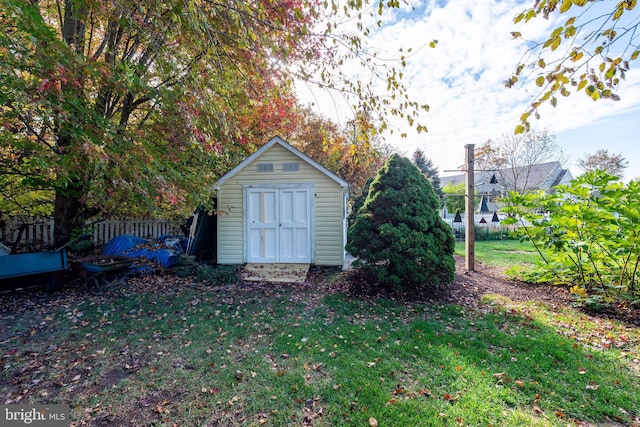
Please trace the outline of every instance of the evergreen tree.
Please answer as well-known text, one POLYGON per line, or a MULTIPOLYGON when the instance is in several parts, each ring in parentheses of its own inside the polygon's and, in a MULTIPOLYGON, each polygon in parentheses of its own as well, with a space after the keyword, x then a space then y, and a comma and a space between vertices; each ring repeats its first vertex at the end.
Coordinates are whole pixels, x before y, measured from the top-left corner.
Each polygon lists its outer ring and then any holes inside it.
POLYGON ((358 196, 353 199, 353 203, 351 211, 348 217, 348 224, 350 225, 354 223, 357 214, 360 209, 364 204, 368 195, 370 186, 374 179, 374 177, 370 177, 365 183, 359 196, 358 196))
POLYGON ((413 155, 413 162, 416 166, 427 178, 430 182, 436 195, 442 200, 444 192, 441 187, 438 168, 434 166, 433 161, 425 156, 424 152, 417 148, 413 155))
POLYGON ((451 282, 455 273, 454 250, 454 239, 451 228, 439 216, 439 202, 430 183, 409 160, 394 153, 380 170, 370 186, 366 200, 357 213, 354 223, 349 227, 347 250, 357 258, 356 264, 363 272, 371 274, 379 286, 394 290, 405 290, 451 282))

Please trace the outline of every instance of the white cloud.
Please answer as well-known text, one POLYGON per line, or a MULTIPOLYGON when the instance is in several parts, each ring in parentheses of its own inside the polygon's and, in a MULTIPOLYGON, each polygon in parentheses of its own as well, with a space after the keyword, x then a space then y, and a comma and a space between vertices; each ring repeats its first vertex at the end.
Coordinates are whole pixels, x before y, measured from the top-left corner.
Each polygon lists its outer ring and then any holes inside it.
MULTIPOLYGON (((403 71, 413 99, 430 105, 430 111, 420 120, 430 131, 419 135, 399 119, 392 121, 397 131, 387 139, 403 154, 410 156, 417 147, 421 148, 442 171, 454 169, 464 162, 464 145, 471 143, 478 145, 489 139, 511 131, 519 122, 519 117, 537 93, 531 82, 507 90, 504 84, 526 52, 526 41, 512 39, 510 32, 519 30, 527 40, 538 40, 559 24, 538 18, 526 24, 514 24, 512 19, 528 5, 516 1, 472 0, 438 1, 430 0, 425 2, 401 3, 401 8, 383 16, 383 26, 372 33, 368 43, 384 55, 395 58, 399 49, 412 50, 407 56, 407 67, 403 71), (439 40, 434 50, 428 46, 431 40, 439 40), (403 140, 398 136, 405 131, 409 136, 403 140)), ((559 100, 558 108, 541 108, 542 119, 532 121, 532 126, 539 129, 546 128, 556 133, 558 141, 574 161, 600 148, 610 148, 610 152, 620 153, 630 161, 627 177, 640 176, 640 151, 633 144, 635 129, 630 116, 637 115, 640 108, 640 76, 632 68, 619 92, 623 100, 618 102, 602 101, 594 103, 581 92, 559 100), (601 123, 598 132, 584 133, 581 129, 595 128, 593 123, 601 123), (615 129, 615 139, 603 137, 606 129, 615 129), (630 126, 627 132, 622 131, 621 126, 630 126)), ((340 96, 313 91, 322 113, 343 123, 351 111, 340 96)), ((312 99, 302 90, 298 91, 303 99, 312 99)), ((574 175, 581 172, 570 163, 574 175)))

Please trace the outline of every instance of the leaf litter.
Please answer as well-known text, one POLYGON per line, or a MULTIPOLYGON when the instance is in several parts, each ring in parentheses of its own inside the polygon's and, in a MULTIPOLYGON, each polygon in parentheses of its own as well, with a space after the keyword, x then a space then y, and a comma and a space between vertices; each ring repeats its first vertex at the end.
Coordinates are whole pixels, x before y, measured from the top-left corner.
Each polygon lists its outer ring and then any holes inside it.
MULTIPOLYGON (((206 284, 167 274, 131 279, 129 286, 116 294, 90 295, 83 286, 71 284, 58 294, 44 294, 29 290, 0 294, 0 351, 4 371, 0 377, 0 401, 4 404, 34 402, 77 402, 81 396, 95 396, 123 386, 128 379, 169 366, 175 371, 189 371, 195 369, 188 358, 173 353, 162 344, 180 338, 186 348, 190 342, 187 338, 198 326, 186 322, 202 312, 202 321, 218 317, 237 324, 248 322, 263 329, 244 341, 228 342, 227 331, 219 328, 205 354, 227 352, 227 365, 240 362, 252 352, 252 340, 264 340, 275 332, 268 319, 278 315, 271 306, 254 312, 253 319, 246 319, 244 306, 267 299, 286 298, 289 303, 304 306, 304 312, 313 313, 327 295, 349 293, 348 282, 325 281, 322 272, 311 272, 307 282, 297 285, 240 282, 215 288, 215 298, 211 297, 212 288, 206 284), (170 304, 173 314, 155 314, 142 306, 119 307, 120 299, 144 296, 150 301, 173 301, 186 290, 197 291, 199 296, 192 295, 180 306, 170 304), (117 339, 121 346, 105 345, 105 337, 122 322, 138 329, 121 332, 117 339), (128 336, 136 336, 140 330, 146 330, 148 337, 140 342, 127 342, 128 336), (86 316, 89 311, 96 312, 96 316, 86 316)), ((449 289, 427 299, 433 304, 454 303, 463 308, 460 313, 497 309, 483 302, 485 295, 502 295, 501 309, 508 308, 509 301, 542 300, 559 312, 570 303, 568 296, 557 288, 530 288, 508 281, 493 270, 481 268, 479 273, 457 273, 455 282, 449 289)), ((127 408, 115 408, 98 402, 79 409, 72 425, 102 425, 106 423, 125 425, 141 425, 166 421, 190 392, 181 384, 166 385, 150 382, 147 391, 127 408)), ((627 351, 631 359, 638 362, 636 335, 627 332, 638 328, 634 324, 615 325, 611 319, 584 314, 583 320, 598 326, 591 328, 569 322, 559 315, 555 325, 557 332, 597 351, 613 348, 627 351)), ((219 421, 239 425, 248 420, 242 407, 242 395, 237 395, 216 410, 219 421)), ((334 383, 330 373, 321 362, 304 362, 305 384, 311 385, 318 381, 326 382, 337 393, 343 385, 334 383)), ((327 407, 317 395, 301 400, 302 425, 312 425, 324 416, 327 407)), ((398 383, 391 391, 390 401, 417 396, 434 397, 433 392, 413 382, 410 387, 398 383)), ((276 376, 286 375, 289 354, 263 355, 264 362, 276 376)), ((425 301, 406 301, 402 312, 386 320, 405 324, 425 301)), ((207 405, 204 396, 216 397, 222 391, 215 384, 198 386, 199 397, 188 405, 207 405)), ((372 320, 385 320, 375 311, 355 310, 352 325, 363 325, 372 320)), ((259 373, 236 370, 236 381, 241 384, 247 383, 259 373)), ((251 419, 259 424, 266 424, 274 414, 260 412, 251 419)), ((460 398, 459 391, 439 394, 440 399, 452 403, 460 398)), ((330 308, 324 312, 324 325, 331 325, 336 314, 330 308)), ((211 372, 220 372, 228 366, 216 362, 209 365, 211 372)), ((455 333, 459 328, 454 322, 444 325, 445 333, 455 333)), ((299 345, 312 345, 307 337, 299 337, 299 345)), ((586 389, 597 390, 600 384, 590 382, 586 389)), ((437 318, 439 313, 435 310, 422 315, 437 318)), ((290 325, 295 328, 299 319, 291 318, 290 325)), ((375 367, 377 360, 367 361, 369 367, 375 367)), ((381 336, 376 341, 383 344, 388 338, 381 336)), ((497 381, 506 381, 501 372, 497 381)), ((542 411, 536 402, 536 411, 542 411)), ((524 312, 523 322, 528 322, 524 312)), ((369 303, 378 304, 373 298, 369 303)))

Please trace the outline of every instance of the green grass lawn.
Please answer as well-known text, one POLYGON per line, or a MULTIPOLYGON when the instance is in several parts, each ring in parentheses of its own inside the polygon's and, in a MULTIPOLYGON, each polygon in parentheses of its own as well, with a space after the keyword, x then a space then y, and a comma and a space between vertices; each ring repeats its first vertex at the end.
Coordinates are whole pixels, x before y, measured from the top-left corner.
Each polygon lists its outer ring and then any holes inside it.
POLYGON ((63 403, 71 405, 72 425, 201 426, 268 425, 367 426, 376 421, 381 426, 554 426, 596 424, 634 425, 640 415, 640 384, 638 366, 640 335, 638 329, 608 320, 590 319, 570 308, 557 312, 537 303, 516 304, 504 298, 487 298, 481 311, 452 305, 406 304, 380 299, 355 299, 324 289, 337 276, 329 275, 315 285, 208 287, 171 284, 172 277, 149 278, 157 292, 105 297, 77 294, 51 301, 28 302, 22 310, 2 311, 0 397, 3 403, 63 403))
MULTIPOLYGON (((488 241, 476 241, 474 244, 474 251, 476 260, 490 266, 499 267, 505 269, 514 266, 526 267, 541 259, 539 254, 536 251, 532 243, 526 241, 522 242, 517 240, 490 240, 488 241)), ((462 256, 465 256, 465 242, 456 242, 455 253, 462 256)))

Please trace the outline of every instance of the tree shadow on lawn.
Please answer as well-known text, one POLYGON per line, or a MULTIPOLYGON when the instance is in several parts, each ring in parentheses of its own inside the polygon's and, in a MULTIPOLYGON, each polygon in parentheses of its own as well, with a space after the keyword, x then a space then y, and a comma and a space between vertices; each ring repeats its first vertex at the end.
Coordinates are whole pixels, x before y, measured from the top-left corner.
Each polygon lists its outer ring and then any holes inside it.
POLYGON ((374 297, 360 298, 345 294, 344 284, 331 284, 318 277, 316 283, 302 286, 247 284, 221 288, 186 287, 156 294, 108 298, 85 295, 81 307, 75 295, 37 302, 17 301, 11 314, 3 310, 2 327, 14 325, 14 338, 0 342, 5 367, 0 376, 0 401, 71 404, 77 421, 91 427, 109 420, 125 421, 133 402, 153 403, 136 407, 136 418, 142 426, 161 422, 183 424, 186 419, 205 425, 248 425, 243 420, 265 419, 275 425, 278 420, 306 420, 305 403, 312 399, 324 412, 313 422, 320 425, 368 425, 371 416, 382 425, 540 425, 639 424, 640 393, 637 367, 633 370, 633 359, 638 359, 638 333, 610 348, 590 347, 602 337, 623 333, 608 323, 589 340, 581 340, 579 333, 592 327, 590 319, 579 319, 584 325, 554 317, 546 306, 535 303, 520 305, 505 297, 481 297, 476 303, 463 305, 440 301, 402 302, 374 297), (101 304, 117 308, 107 319, 119 321, 109 326, 101 304), (131 355, 149 354, 135 366, 131 355), (216 406, 214 401, 236 402, 234 407, 216 406), (189 370, 178 364, 175 360, 188 360, 189 370), (177 384, 166 379, 183 379, 177 384), (86 412, 99 407, 100 413, 86 412), (243 327, 230 328, 239 321, 243 327), (95 417, 78 419, 88 413, 95 417), (211 385, 204 392, 201 384, 211 385))
POLYGON ((360 269, 355 268, 347 272, 342 279, 344 292, 357 297, 371 298, 380 297, 400 301, 432 303, 439 302, 456 304, 469 307, 476 307, 485 295, 503 295, 517 302, 538 301, 543 302, 552 308, 573 307, 591 317, 605 319, 613 319, 624 323, 631 327, 640 327, 640 310, 624 304, 603 304, 598 310, 575 306, 575 301, 568 290, 569 286, 529 283, 511 279, 506 276, 503 269, 486 265, 481 262, 476 262, 474 271, 465 271, 464 258, 455 254, 456 266, 456 274, 453 282, 432 287, 418 287, 403 291, 391 290, 386 290, 375 284, 375 280, 360 269))
MULTIPOLYGON (((335 369, 335 381, 342 383, 341 389, 364 390, 386 378, 387 392, 358 402, 364 408, 379 408, 375 418, 383 425, 402 425, 407 422, 423 422, 427 425, 449 425, 454 419, 465 425, 536 425, 596 422, 637 425, 640 405, 638 373, 628 366, 632 361, 620 361, 620 351, 591 349, 559 333, 550 325, 530 314, 493 304, 480 311, 457 306, 443 305, 420 308, 420 304, 407 305, 407 311, 388 310, 391 304, 369 299, 353 312, 354 304, 349 304, 350 310, 334 316, 334 323, 347 322, 355 317, 361 327, 359 337, 350 342, 362 350, 351 354, 350 360, 341 362, 341 366, 366 365, 354 378, 335 369), (396 315, 397 324, 404 325, 383 336, 378 336, 381 324, 389 321, 391 315, 396 315)), ((333 343, 319 340, 318 345, 329 346, 333 343)), ((358 417, 356 424, 366 422, 366 417, 358 417)), ((358 399, 358 393, 350 392, 350 399, 358 399)))

